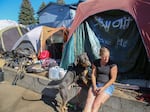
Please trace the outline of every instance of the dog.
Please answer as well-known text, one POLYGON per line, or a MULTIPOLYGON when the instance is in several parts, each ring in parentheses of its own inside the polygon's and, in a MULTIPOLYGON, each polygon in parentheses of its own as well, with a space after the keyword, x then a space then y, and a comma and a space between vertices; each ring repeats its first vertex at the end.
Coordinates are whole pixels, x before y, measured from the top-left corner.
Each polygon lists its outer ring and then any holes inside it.
POLYGON ((49 85, 45 87, 48 88, 52 88, 59 89, 60 95, 62 99, 62 103, 60 108, 61 110, 61 112, 65 112, 66 109, 67 111, 67 103, 69 100, 69 95, 68 95, 70 87, 74 84, 77 83, 77 82, 79 79, 84 81, 82 82, 85 82, 85 84, 87 83, 86 79, 86 75, 88 71, 87 72, 87 68, 91 66, 91 63, 87 55, 87 53, 83 53, 79 55, 78 55, 75 60, 74 63, 73 63, 69 66, 65 75, 58 85, 49 85))

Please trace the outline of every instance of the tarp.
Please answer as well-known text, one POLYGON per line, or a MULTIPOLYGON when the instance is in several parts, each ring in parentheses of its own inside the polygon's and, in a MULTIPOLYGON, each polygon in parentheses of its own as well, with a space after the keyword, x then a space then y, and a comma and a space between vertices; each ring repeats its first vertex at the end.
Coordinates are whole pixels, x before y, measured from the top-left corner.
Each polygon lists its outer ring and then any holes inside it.
POLYGON ((99 41, 95 34, 89 26, 89 25, 87 22, 80 25, 80 26, 73 35, 72 38, 69 39, 64 48, 60 66, 66 69, 67 69, 68 65, 73 62, 74 62, 76 56, 84 52, 87 52, 89 57, 90 57, 91 61, 94 59, 99 57, 100 56, 96 53, 99 51, 100 45, 99 41))
MULTIPOLYGON (((109 48, 111 52, 111 60, 118 64, 120 74, 130 74, 134 75, 141 74, 149 74, 149 70, 150 65, 148 65, 148 59, 150 59, 150 36, 149 38, 150 32, 150 26, 147 25, 150 23, 150 17, 147 17, 150 6, 150 2, 145 0, 128 0, 124 1, 116 0, 107 1, 103 0, 89 0, 80 4, 77 10, 77 12, 74 20, 69 32, 69 39, 66 45, 62 59, 61 66, 66 69, 68 65, 73 62, 75 57, 82 52, 87 52, 92 62, 95 58, 99 58, 98 53, 99 55, 99 50, 100 46, 105 46, 109 48), (141 11, 145 11, 145 14, 141 12, 141 11)), ((137 75, 142 76, 144 75, 137 75)))
POLYGON ((48 4, 42 9, 38 12, 39 18, 39 24, 41 25, 45 25, 51 27, 61 27, 63 26, 68 28, 68 26, 69 28, 73 20, 75 14, 76 8, 76 6, 69 5, 63 4, 59 4, 50 2, 49 4, 48 4))

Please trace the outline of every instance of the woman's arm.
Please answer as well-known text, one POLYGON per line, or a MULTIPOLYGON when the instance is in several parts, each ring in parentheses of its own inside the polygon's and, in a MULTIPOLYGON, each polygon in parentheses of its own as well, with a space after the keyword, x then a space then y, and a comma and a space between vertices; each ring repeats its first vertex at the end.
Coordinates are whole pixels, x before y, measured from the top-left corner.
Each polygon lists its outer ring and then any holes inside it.
POLYGON ((91 74, 92 80, 92 84, 94 91, 95 91, 97 87, 96 86, 96 67, 93 63, 92 66, 92 76, 91 74))

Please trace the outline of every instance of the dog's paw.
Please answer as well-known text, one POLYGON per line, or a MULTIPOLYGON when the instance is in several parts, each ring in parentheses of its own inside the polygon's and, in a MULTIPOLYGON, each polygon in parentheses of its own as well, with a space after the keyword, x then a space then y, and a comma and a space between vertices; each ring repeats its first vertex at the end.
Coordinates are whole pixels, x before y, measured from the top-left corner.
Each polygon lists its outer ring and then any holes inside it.
POLYGON ((68 107, 64 106, 61 107, 61 112, 66 112, 68 109, 68 107))

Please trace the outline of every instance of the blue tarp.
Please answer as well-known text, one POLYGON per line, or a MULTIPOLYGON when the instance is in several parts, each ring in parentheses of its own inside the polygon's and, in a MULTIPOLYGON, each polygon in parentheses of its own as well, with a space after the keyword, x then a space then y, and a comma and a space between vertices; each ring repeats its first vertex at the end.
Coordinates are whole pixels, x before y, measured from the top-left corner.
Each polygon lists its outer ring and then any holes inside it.
POLYGON ((67 69, 68 65, 73 62, 74 62, 75 57, 80 54, 84 52, 88 52, 87 53, 91 61, 93 61, 95 59, 99 58, 98 52, 99 52, 100 45, 99 41, 96 36, 94 32, 92 31, 87 22, 82 24, 81 24, 79 28, 76 31, 69 41, 66 45, 64 50, 63 53, 60 66, 66 69, 67 69))

